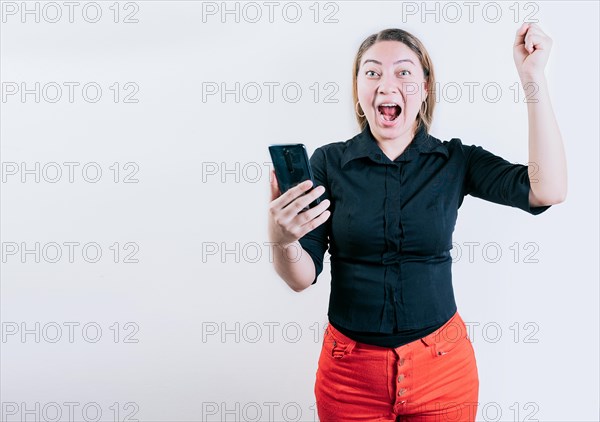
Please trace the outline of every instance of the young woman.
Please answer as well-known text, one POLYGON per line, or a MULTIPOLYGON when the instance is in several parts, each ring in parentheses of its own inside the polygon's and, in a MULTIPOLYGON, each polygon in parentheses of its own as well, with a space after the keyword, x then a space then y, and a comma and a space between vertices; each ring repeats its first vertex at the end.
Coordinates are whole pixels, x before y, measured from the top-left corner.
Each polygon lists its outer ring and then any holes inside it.
POLYGON ((514 59, 522 84, 536 84, 536 102, 528 102, 529 134, 529 161, 536 164, 535 183, 530 183, 527 165, 513 164, 476 145, 464 145, 456 138, 443 142, 428 134, 435 104, 432 89, 436 84, 432 62, 424 46, 416 37, 401 29, 387 29, 366 38, 356 53, 353 69, 353 97, 361 133, 344 142, 335 142, 317 148, 310 159, 317 188, 307 193, 312 183, 305 182, 281 194, 273 171, 269 212, 269 237, 275 246, 274 265, 277 272, 297 293, 315 283, 323 267, 323 256, 328 247, 331 255, 331 290, 326 331, 316 374, 315 393, 320 421, 413 421, 474 421, 478 404, 479 380, 474 351, 454 298, 451 274, 452 231, 465 194, 539 214, 565 199, 567 182, 565 157, 560 132, 552 111, 544 71, 552 41, 536 24, 525 23, 518 29, 514 45, 514 59), (320 195, 324 199, 318 206, 304 212, 300 211, 320 195))

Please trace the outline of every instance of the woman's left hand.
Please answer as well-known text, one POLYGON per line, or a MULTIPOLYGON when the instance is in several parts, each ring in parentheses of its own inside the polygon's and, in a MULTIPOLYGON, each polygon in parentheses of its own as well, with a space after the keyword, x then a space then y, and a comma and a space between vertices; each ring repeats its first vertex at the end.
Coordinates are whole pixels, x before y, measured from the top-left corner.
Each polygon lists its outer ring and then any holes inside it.
POLYGON ((552 43, 552 39, 544 33, 536 23, 524 22, 517 31, 515 41, 513 48, 513 55, 518 72, 521 78, 526 77, 534 77, 539 75, 543 75, 545 66, 548 60, 552 43))

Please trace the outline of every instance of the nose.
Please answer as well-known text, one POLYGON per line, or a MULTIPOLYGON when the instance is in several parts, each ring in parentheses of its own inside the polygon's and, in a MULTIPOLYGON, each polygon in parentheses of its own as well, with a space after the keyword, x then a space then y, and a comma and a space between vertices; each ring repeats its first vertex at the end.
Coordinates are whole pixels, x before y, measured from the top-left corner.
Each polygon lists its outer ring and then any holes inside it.
POLYGON ((397 85, 392 77, 384 77, 386 76, 382 77, 380 85, 378 87, 378 93, 384 95, 393 93, 398 94, 399 92, 397 85))

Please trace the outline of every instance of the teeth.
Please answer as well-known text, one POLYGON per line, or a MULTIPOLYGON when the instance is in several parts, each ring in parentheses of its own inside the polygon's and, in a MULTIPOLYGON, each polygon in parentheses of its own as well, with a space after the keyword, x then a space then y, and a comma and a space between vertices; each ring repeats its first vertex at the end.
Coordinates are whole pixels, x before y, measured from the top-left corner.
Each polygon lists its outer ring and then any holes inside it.
POLYGON ((393 103, 387 103, 383 104, 380 104, 380 106, 397 106, 397 104, 393 103))

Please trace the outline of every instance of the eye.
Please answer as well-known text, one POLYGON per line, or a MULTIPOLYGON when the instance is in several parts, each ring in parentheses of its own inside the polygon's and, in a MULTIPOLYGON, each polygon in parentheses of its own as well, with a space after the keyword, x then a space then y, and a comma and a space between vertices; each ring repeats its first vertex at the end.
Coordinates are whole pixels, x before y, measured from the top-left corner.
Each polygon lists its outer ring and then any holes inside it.
POLYGON ((402 76, 407 76, 411 74, 411 72, 407 70, 403 70, 398 73, 402 74, 402 76))
POLYGON ((369 70, 364 73, 368 76, 377 75, 375 71, 369 70), (373 75, 370 75, 371 74, 373 75))

